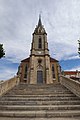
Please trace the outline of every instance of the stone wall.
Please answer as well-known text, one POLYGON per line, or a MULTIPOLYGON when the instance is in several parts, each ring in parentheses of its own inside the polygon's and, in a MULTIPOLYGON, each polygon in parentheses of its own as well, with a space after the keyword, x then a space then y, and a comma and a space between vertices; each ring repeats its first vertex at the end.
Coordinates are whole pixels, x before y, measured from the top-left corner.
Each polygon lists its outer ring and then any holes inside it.
POLYGON ((1 83, 0 84, 0 96, 5 93, 9 90, 13 88, 14 86, 19 84, 19 79, 16 75, 16 77, 12 78, 1 83))
POLYGON ((63 76, 61 74, 60 79, 61 84, 68 88, 69 90, 79 97, 80 97, 80 82, 74 80, 63 76))

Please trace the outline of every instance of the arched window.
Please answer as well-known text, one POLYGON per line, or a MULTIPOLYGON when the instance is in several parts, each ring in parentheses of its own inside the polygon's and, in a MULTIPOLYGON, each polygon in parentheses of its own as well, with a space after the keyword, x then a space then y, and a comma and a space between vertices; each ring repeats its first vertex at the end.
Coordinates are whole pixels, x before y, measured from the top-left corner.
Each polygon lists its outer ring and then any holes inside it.
POLYGON ((24 78, 28 79, 27 78, 27 77, 28 65, 26 65, 25 68, 24 78))
POLYGON ((55 78, 55 75, 54 64, 52 66, 52 77, 55 78))
POLYGON ((38 48, 41 49, 42 47, 42 40, 40 36, 38 43, 38 48))

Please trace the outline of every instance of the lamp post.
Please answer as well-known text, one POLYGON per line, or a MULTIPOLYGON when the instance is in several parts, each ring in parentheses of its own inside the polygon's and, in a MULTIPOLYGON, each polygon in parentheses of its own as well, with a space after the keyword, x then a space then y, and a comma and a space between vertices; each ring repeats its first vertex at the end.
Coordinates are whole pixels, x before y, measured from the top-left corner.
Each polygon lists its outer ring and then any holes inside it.
POLYGON ((80 56, 80 40, 78 40, 79 48, 78 47, 79 58, 80 56))

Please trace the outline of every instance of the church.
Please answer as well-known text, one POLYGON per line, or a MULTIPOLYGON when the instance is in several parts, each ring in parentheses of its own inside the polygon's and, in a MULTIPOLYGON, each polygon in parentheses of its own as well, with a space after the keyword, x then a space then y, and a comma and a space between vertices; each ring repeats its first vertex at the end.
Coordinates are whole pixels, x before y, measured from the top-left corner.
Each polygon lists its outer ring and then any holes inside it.
POLYGON ((51 57, 49 53, 47 38, 47 34, 43 25, 42 26, 41 15, 39 15, 38 25, 37 23, 36 27, 32 35, 32 41, 31 45, 30 56, 21 61, 18 72, 18 75, 20 79, 20 82, 23 82, 29 84, 51 84, 55 82, 59 82, 60 67, 59 62, 59 61, 51 57))

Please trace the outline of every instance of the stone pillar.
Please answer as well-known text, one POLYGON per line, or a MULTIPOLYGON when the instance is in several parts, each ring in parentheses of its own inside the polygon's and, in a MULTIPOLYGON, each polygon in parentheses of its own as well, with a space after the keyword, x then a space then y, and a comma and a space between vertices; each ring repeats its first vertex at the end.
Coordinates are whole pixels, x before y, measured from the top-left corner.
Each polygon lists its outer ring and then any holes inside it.
POLYGON ((30 84, 35 84, 34 75, 34 56, 31 56, 30 59, 30 84))
POLYGON ((46 64, 45 62, 46 74, 46 84, 48 84, 52 83, 51 73, 50 64, 50 60, 49 56, 45 56, 45 60, 46 64))

